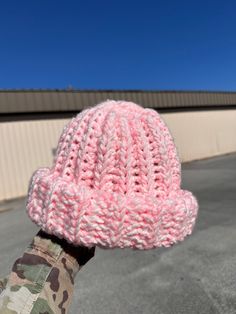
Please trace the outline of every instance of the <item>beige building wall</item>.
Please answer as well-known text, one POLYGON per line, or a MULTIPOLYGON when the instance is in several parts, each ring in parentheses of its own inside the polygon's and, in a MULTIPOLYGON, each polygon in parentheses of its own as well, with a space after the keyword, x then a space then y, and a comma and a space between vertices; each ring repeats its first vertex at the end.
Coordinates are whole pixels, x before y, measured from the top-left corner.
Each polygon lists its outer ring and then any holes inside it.
MULTIPOLYGON (((53 159, 53 152, 56 148, 58 140, 64 126, 71 119, 63 119, 53 120, 48 120, 27 121, 15 122, 0 122, 0 201, 26 195, 30 178, 32 174, 37 168, 46 166, 51 167, 53 159)), ((190 112, 168 113, 161 115, 169 128, 173 137, 179 153, 182 162, 205 158, 232 152, 236 152, 236 110, 220 110, 218 111, 202 111, 190 112)))
POLYGON ((162 114, 162 116, 169 128, 173 136, 182 162, 190 161, 200 159, 221 155, 233 152, 236 152, 236 110, 220 110, 216 111, 208 111, 186 112, 162 114))
POLYGON ((0 123, 0 143, 1 147, 0 154, 0 201, 26 195, 27 193, 28 185, 31 175, 37 168, 51 165, 53 157, 53 149, 55 149, 60 135, 64 126, 69 119, 59 119, 57 120, 41 120, 12 122, 4 122, 0 123))

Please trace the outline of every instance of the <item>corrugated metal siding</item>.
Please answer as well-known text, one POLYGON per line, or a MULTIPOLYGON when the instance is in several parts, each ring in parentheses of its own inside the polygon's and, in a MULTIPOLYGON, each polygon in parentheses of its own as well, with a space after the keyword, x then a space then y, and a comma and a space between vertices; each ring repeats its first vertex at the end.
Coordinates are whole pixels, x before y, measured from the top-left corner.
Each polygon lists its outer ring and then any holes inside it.
MULTIPOLYGON (((53 150, 55 150, 61 133, 63 128, 70 119, 52 119, 50 120, 43 120, 12 122, 4 122, 0 123, 0 143, 1 147, 0 154, 0 201, 3 200, 26 195, 30 178, 33 172, 40 167, 51 167, 53 159, 53 150)), ((171 113, 161 114, 172 134, 182 161, 186 161, 223 154, 236 151, 236 137, 232 135, 236 134, 236 110, 225 110, 219 111, 215 110, 213 111, 204 111, 171 113)))
POLYGON ((133 101, 145 107, 162 108, 177 108, 198 107, 200 108, 205 106, 209 107, 228 106, 236 106, 236 93, 232 92, 168 92, 162 91, 158 92, 132 91, 53 91, 35 91, 31 90, 27 91, 16 91, 0 91, 0 113, 48 112, 51 111, 79 111, 89 106, 92 106, 107 99, 126 100, 133 101))
POLYGON ((52 164, 53 156, 53 149, 55 149, 62 129, 69 119, 63 119, 61 120, 27 121, 21 122, 12 122, 0 123, 0 142, 1 146, 0 155, 0 200, 26 195, 27 191, 27 185, 32 174, 38 167, 50 166, 52 164))

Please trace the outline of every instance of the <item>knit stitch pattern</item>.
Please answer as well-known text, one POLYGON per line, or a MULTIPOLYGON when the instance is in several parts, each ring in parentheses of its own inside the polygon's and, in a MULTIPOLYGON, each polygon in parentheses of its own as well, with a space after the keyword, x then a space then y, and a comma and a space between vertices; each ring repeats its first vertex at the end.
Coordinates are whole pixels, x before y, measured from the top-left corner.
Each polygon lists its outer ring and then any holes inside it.
POLYGON ((198 203, 194 195, 189 191, 181 189, 181 165, 172 135, 157 111, 149 108, 144 108, 132 102, 108 100, 93 107, 87 108, 70 120, 64 128, 59 140, 52 167, 40 168, 33 173, 29 185, 27 203, 27 211, 30 219, 47 232, 66 239, 69 243, 91 247, 95 245, 101 248, 118 248, 149 249, 163 246, 168 247, 183 239, 192 233, 198 213, 198 203))

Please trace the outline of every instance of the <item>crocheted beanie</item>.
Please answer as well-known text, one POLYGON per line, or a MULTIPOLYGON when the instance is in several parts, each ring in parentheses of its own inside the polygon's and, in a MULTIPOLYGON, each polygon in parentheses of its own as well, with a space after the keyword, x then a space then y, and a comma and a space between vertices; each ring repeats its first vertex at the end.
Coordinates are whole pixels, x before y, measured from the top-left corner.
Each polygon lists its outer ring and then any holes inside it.
POLYGON ((135 249, 149 249, 163 246, 168 247, 190 235, 194 226, 198 210, 198 202, 191 192, 181 189, 181 166, 173 139, 167 127, 161 117, 154 109, 144 108, 132 102, 107 100, 76 115, 64 128, 60 137, 52 167, 40 168, 33 173, 29 184, 27 204, 27 211, 30 218, 45 231, 76 245, 81 245, 89 247, 96 245, 102 248, 129 247, 135 249))

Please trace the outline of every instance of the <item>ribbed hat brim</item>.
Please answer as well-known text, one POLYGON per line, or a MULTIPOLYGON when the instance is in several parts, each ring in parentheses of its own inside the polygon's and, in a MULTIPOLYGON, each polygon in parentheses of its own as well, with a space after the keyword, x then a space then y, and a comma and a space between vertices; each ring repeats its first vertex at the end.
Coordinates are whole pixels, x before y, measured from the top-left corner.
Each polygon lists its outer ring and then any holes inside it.
POLYGON ((32 175, 28 193, 27 205, 27 211, 30 218, 34 222, 44 230, 49 233, 65 239, 69 242, 75 245, 80 245, 91 247, 95 245, 102 248, 118 248, 149 249, 163 246, 168 247, 177 242, 183 240, 186 236, 191 234, 195 224, 198 210, 198 204, 196 199, 192 193, 188 191, 179 189, 171 191, 168 196, 160 200, 150 195, 137 193, 124 195, 117 193, 110 193, 89 188, 80 183, 76 184, 68 181, 61 177, 55 177, 55 174, 51 173, 49 168, 40 168, 32 175))

